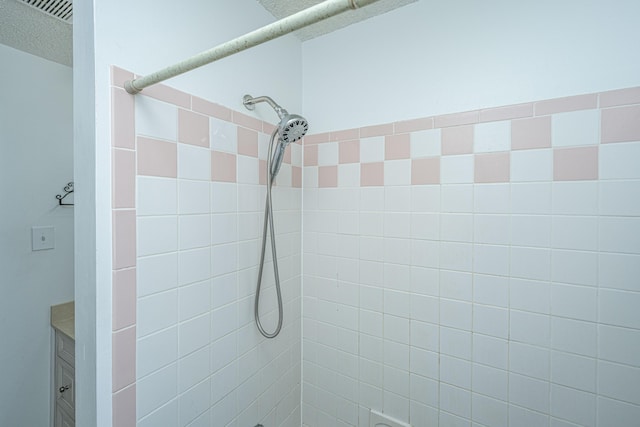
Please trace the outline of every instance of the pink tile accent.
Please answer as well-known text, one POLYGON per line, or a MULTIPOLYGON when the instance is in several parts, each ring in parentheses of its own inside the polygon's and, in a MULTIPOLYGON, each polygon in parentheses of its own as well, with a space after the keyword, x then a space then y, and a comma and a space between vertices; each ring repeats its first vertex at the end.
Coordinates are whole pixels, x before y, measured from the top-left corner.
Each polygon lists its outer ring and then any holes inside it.
POLYGON ((589 94, 585 95, 581 95, 547 100, 536 102, 534 108, 536 116, 581 110, 598 108, 597 107, 598 94, 589 94))
POLYGON ((361 180, 361 186, 384 186, 384 162, 376 162, 374 163, 365 163, 361 164, 360 168, 361 180))
POLYGON ((211 153, 211 171, 212 181, 236 182, 236 156, 237 155, 223 152, 213 151, 211 153))
POLYGON ((112 219, 113 223, 113 233, 112 237, 113 245, 113 269, 122 269, 136 266, 136 215, 135 210, 114 210, 112 219))
POLYGON ((339 164, 352 163, 360 163, 360 140, 351 140, 349 141, 345 141, 339 142, 339 164))
POLYGON ((135 382, 136 348, 136 328, 132 327, 116 332, 112 334, 112 357, 112 391, 117 391, 135 382))
POLYGON ((453 126, 457 126, 470 124, 474 124, 478 122, 479 115, 479 111, 475 110, 477 111, 473 111, 436 116, 434 119, 434 128, 441 128, 453 126))
POLYGON ((636 87, 634 88, 623 89, 606 92, 600 94, 600 108, 604 108, 609 107, 626 105, 633 104, 640 104, 640 87, 636 87))
POLYGON ((119 427, 136 427, 136 385, 135 383, 130 386, 123 389, 113 394, 112 413, 112 425, 119 427))
POLYGON ((440 184, 440 157, 431 157, 427 158, 413 159, 411 165, 411 185, 432 184, 440 184))
POLYGON ((434 120, 431 116, 426 118, 421 118, 403 121, 397 122, 394 125, 394 133, 406 133, 424 130, 432 129, 434 126, 434 120))
POLYGON ((264 186, 267 182, 267 164, 266 160, 259 160, 259 184, 264 186))
POLYGON ((471 124, 466 126, 460 126, 445 128, 442 129, 441 133, 442 151, 442 155, 446 155, 469 154, 473 153, 473 148, 474 128, 471 124))
POLYGON ((497 153, 476 154, 474 167, 475 181, 477 183, 486 183, 509 182, 510 178, 510 152, 495 152, 497 153))
POLYGON ((187 109, 191 109, 191 95, 186 93, 162 84, 155 84, 144 89, 142 93, 147 96, 182 107, 187 109))
POLYGON ((522 104, 479 110, 479 122, 484 122, 499 121, 519 118, 532 117, 533 115, 533 103, 522 104))
POLYGON ((119 88, 123 89, 125 82, 134 78, 134 74, 133 73, 123 69, 115 66, 111 66, 111 84, 119 88))
POLYGON ((337 187, 338 175, 337 166, 320 166, 318 169, 318 185, 320 188, 333 187, 337 187))
POLYGON ((511 124, 511 130, 512 150, 526 149, 545 148, 551 147, 551 116, 545 116, 541 117, 536 117, 517 120, 513 120, 511 124))
POLYGON ((304 136, 304 145, 309 145, 321 143, 330 141, 330 133, 329 132, 325 133, 322 133, 304 136))
POLYGON ((135 127, 134 122, 135 108, 134 97, 123 90, 116 88, 112 88, 112 142, 112 146, 122 148, 135 149, 135 127))
POLYGON ((410 134, 399 134, 397 135, 389 135, 385 137, 385 160, 391 160, 406 159, 410 158, 410 134))
POLYGON ((302 186, 302 167, 292 166, 292 187, 297 188, 301 188, 302 186))
POLYGON ((265 122, 262 123, 263 127, 262 132, 266 134, 270 135, 276 130, 277 126, 271 123, 265 122))
POLYGON ((258 157, 258 134, 256 131, 239 126, 237 129, 238 147, 238 155, 245 155, 254 157, 258 157))
POLYGON ((181 109, 178 109, 178 141, 184 143, 209 148, 209 118, 204 115, 181 109))
POLYGON ((350 129, 346 130, 338 131, 334 132, 330 132, 330 141, 334 142, 339 141, 351 140, 359 138, 360 134, 359 133, 359 129, 350 129))
POLYGON ((113 208, 135 208, 135 180, 136 172, 135 151, 118 149, 113 149, 113 169, 112 173, 113 185, 112 192, 113 196, 112 200, 113 208))
POLYGON ((232 117, 233 117, 232 121, 237 124, 256 131, 262 131, 262 121, 255 118, 236 111, 232 111, 232 117))
POLYGON ((194 111, 202 113, 212 117, 231 122, 232 120, 232 111, 229 109, 220 105, 211 102, 198 97, 192 96, 192 108, 194 111))
POLYGON ((114 331, 135 325, 136 321, 136 268, 117 270, 113 272, 113 285, 112 326, 114 331))
POLYGON ((286 147, 283 157, 283 162, 286 164, 291 164, 291 149, 290 147, 286 147))
POLYGON ((144 175, 177 178, 177 144, 169 142, 142 137, 138 137, 137 142, 137 175, 144 175))
POLYGON ((360 138, 392 135, 394 131, 393 123, 384 124, 364 127, 360 128, 359 133, 360 138))
POLYGON ((559 181, 586 180, 594 180, 598 179, 598 146, 590 146, 588 147, 576 147, 570 148, 554 149, 554 180, 559 181))
POLYGON ((621 107, 602 110, 601 123, 601 143, 623 142, 640 141, 640 105, 621 107))
POLYGON ((303 145, 304 151, 304 166, 318 166, 318 145, 307 145, 303 145))

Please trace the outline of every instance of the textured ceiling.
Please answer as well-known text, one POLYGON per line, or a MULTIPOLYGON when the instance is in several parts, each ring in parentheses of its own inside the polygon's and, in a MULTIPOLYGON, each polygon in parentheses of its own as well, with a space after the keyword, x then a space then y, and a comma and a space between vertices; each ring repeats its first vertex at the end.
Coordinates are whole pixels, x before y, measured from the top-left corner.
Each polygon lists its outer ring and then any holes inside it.
MULTIPOLYGON (((72 66, 72 25, 48 15, 17 0, 0 0, 0 43, 64 65, 72 66)), ((412 3, 417 0, 380 0, 375 3, 357 10, 350 10, 346 12, 299 30, 295 34, 301 40, 308 40, 333 31, 346 26, 412 3)), ((322 2, 322 0, 256 0, 277 19, 283 18, 306 8, 322 2)))
MULTIPOLYGON (((409 4, 418 0, 380 0, 377 2, 356 10, 350 10, 346 12, 296 31, 296 36, 302 40, 308 40, 352 24, 409 4)), ((322 0, 256 0, 277 19, 280 19, 307 8, 322 2, 322 0)))
POLYGON ((72 25, 44 13, 17 0, 0 0, 0 43, 64 65, 72 66, 72 25))

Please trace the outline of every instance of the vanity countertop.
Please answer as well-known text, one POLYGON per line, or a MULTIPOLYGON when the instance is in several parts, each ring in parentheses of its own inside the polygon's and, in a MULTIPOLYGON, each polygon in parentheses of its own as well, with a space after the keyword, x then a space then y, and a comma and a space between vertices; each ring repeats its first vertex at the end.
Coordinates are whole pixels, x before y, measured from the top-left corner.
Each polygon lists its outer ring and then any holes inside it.
POLYGON ((51 326, 63 333, 75 341, 75 305, 74 301, 69 302, 57 305, 51 306, 51 326))

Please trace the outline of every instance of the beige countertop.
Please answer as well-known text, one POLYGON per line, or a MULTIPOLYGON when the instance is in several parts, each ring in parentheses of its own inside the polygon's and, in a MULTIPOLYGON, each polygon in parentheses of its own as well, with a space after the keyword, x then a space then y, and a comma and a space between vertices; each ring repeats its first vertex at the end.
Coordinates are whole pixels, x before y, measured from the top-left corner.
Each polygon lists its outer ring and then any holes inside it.
POLYGON ((69 302, 57 305, 51 306, 51 326, 63 333, 75 341, 75 305, 74 301, 69 302))

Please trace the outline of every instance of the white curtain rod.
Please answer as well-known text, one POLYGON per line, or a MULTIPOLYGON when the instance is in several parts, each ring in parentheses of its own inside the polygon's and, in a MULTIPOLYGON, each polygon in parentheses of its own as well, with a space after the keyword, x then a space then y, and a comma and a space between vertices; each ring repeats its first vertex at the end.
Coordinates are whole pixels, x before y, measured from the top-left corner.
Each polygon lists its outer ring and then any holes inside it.
POLYGON ((307 26, 344 12, 374 3, 380 0, 328 0, 284 18, 232 40, 200 53, 178 63, 142 77, 125 82, 124 87, 129 94, 136 94, 149 86, 187 72, 199 67, 287 34, 307 26))

